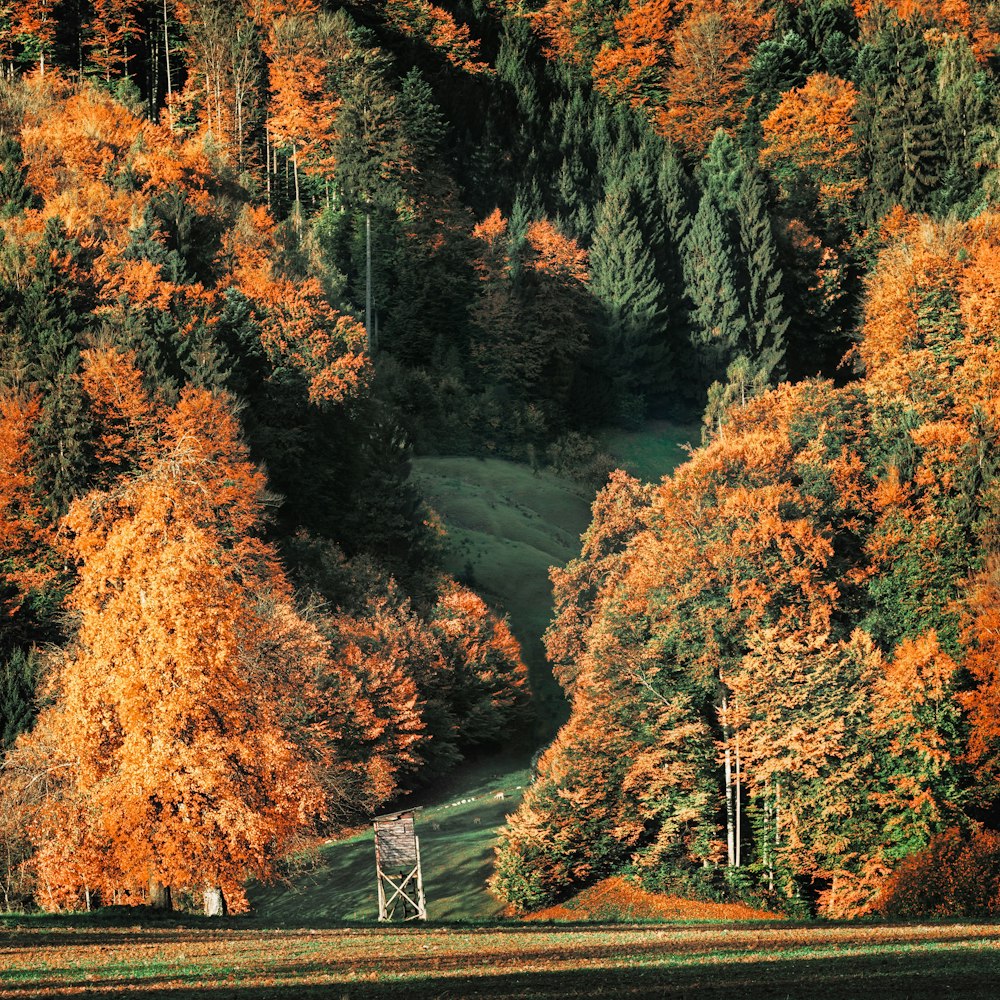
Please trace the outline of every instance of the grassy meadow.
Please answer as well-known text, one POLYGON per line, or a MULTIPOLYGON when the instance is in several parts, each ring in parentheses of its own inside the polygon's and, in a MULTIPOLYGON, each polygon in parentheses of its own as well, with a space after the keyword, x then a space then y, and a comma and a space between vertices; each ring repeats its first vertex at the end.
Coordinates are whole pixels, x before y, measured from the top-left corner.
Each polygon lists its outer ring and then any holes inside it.
POLYGON ((185 1000, 196 997, 242 1000, 329 998, 336 1000, 401 997, 411 1000, 526 997, 547 998, 601 997, 610 1000, 644 998, 847 1000, 873 993, 883 1000, 938 1000, 942 997, 993 997, 1000 968, 1000 927, 968 924, 892 926, 791 925, 770 923, 585 925, 506 924, 287 928, 236 920, 161 921, 145 926, 23 918, 0 923, 0 997, 37 998, 126 995, 152 1000, 185 1000))
POLYGON ((448 537, 446 569, 474 587, 493 608, 508 615, 512 631, 520 642, 529 672, 539 720, 539 740, 549 739, 568 713, 564 697, 546 665, 541 636, 550 621, 552 605, 548 568, 555 564, 562 565, 580 553, 580 536, 589 524, 592 496, 584 487, 545 471, 533 472, 529 466, 494 458, 424 457, 413 461, 413 479, 446 526, 448 537))
POLYGON ((697 422, 680 423, 666 420, 652 420, 636 430, 608 429, 600 437, 602 447, 628 472, 643 481, 656 482, 688 458, 688 448, 701 444, 701 424, 697 422))

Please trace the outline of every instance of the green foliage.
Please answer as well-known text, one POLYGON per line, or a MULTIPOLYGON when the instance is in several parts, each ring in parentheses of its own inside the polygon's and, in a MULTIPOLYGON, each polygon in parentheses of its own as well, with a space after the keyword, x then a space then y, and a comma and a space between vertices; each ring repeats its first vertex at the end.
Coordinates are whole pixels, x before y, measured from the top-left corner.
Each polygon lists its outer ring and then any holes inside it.
POLYGON ((858 53, 855 73, 861 95, 857 109, 858 126, 866 174, 871 179, 865 193, 867 220, 876 222, 895 202, 910 210, 926 208, 931 193, 939 181, 943 150, 940 114, 934 89, 934 66, 918 19, 903 22, 887 13, 887 23, 858 53))
POLYGON ((702 373, 711 375, 723 371, 738 352, 747 335, 747 319, 741 303, 738 262, 726 213, 716 194, 710 188, 704 194, 684 244, 684 266, 687 292, 692 302, 692 338, 702 373))
POLYGON ((38 707, 36 689, 40 674, 40 659, 36 650, 16 648, 0 660, 0 757, 10 748, 18 735, 31 727, 38 707))

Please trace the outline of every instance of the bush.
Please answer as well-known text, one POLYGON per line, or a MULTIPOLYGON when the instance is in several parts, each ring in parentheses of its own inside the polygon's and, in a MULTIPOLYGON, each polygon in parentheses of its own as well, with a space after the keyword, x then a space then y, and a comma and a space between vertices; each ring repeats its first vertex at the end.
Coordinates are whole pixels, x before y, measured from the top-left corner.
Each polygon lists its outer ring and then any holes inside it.
POLYGON ((559 475, 579 481, 598 488, 603 488, 616 466, 614 459, 600 449, 599 443, 593 438, 576 432, 568 432, 548 447, 546 455, 554 471, 559 475))
POLYGON ((924 849, 903 860, 886 884, 881 894, 879 909, 884 915, 903 918, 935 916, 942 917, 982 917, 996 915, 1000 910, 1000 832, 978 827, 968 832, 952 828, 934 837, 924 849))

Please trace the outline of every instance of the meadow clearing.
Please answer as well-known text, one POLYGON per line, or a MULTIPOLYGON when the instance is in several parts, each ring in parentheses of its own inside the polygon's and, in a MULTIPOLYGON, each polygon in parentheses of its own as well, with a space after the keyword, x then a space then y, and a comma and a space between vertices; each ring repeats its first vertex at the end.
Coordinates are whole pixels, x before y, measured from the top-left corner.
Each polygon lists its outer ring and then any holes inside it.
POLYGON ((124 917, 120 924, 63 918, 6 920, 0 935, 0 996, 24 999, 123 995, 160 1000, 205 997, 221 1000, 415 998, 653 998, 816 998, 844 1000, 872 994, 881 1000, 993 996, 1000 967, 1000 928, 990 925, 842 925, 753 922, 633 924, 542 924, 274 927, 235 918, 208 925, 205 920, 165 920, 141 926, 124 917))

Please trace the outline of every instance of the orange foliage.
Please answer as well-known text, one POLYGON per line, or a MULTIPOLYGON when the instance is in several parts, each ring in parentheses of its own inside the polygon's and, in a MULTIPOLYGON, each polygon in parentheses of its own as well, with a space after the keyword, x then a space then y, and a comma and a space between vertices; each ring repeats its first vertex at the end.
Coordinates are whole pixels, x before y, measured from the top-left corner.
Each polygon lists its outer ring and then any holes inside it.
POLYGON ((57 576, 50 555, 54 537, 38 495, 30 442, 30 433, 40 414, 39 400, 3 393, 0 397, 0 579, 4 583, 0 595, 0 623, 16 614, 32 591, 40 590, 57 576))
POLYGON ((458 23, 449 12, 425 0, 386 0, 385 9, 389 22, 405 35, 424 41, 432 48, 440 52, 452 65, 471 74, 482 74, 490 72, 490 66, 479 59, 479 44, 471 35, 467 25, 458 23))
POLYGON ((963 666, 972 676, 976 687, 962 696, 961 701, 967 713, 970 728, 968 748, 969 759, 976 768, 983 786, 983 798, 990 799, 1000 787, 1000 679, 1000 562, 994 554, 985 568, 973 578, 967 591, 963 638, 967 651, 963 666))
POLYGON ((198 390, 187 390, 167 420, 164 447, 149 469, 105 494, 96 493, 75 502, 66 519, 68 553, 80 562, 79 582, 70 600, 81 625, 55 679, 56 702, 42 714, 27 744, 50 740, 70 762, 55 806, 36 820, 36 865, 41 883, 71 895, 84 888, 137 890, 152 878, 179 887, 219 886, 234 895, 249 873, 266 876, 277 853, 325 807, 316 773, 282 723, 288 662, 303 670, 302 651, 322 649, 287 607, 288 591, 271 550, 253 536, 260 526, 263 477, 249 462, 235 422, 224 402, 198 390), (86 871, 65 863, 68 855, 87 860, 86 871))
POLYGON ((363 326, 352 317, 339 313, 330 306, 317 279, 311 278, 295 281, 278 273, 276 265, 275 224, 265 208, 245 208, 238 228, 229 236, 227 249, 232 258, 232 284, 249 299, 260 327, 263 347, 273 356, 289 359, 308 379, 310 399, 318 403, 337 402, 359 389, 369 373, 364 353, 365 333, 363 326))
POLYGON ((571 561, 565 568, 553 567, 549 571, 554 593, 554 610, 552 619, 544 637, 547 657, 552 666, 553 673, 568 695, 572 693, 587 645, 587 632, 626 567, 624 556, 630 539, 644 527, 644 512, 650 500, 652 487, 641 483, 621 470, 615 470, 592 504, 592 520, 584 535, 580 557, 571 561))
POLYGON ((1000 832, 979 827, 965 834, 957 828, 951 828, 935 836, 924 849, 903 860, 882 888, 879 900, 879 911, 890 917, 907 919, 933 917, 995 917, 1000 910, 1000 832))
POLYGON ((702 155, 719 128, 731 133, 742 122, 749 100, 743 89, 743 78, 755 48, 770 30, 774 14, 761 8, 759 0, 748 0, 738 3, 722 3, 717 0, 699 0, 673 36, 672 68, 667 76, 668 102, 656 112, 654 120, 659 131, 693 155, 702 155))
POLYGON ((661 104, 665 96, 671 32, 677 16, 674 0, 651 0, 621 12, 613 24, 617 45, 603 46, 594 59, 592 72, 595 88, 612 98, 622 97, 635 107, 661 104))
POLYGON ((857 89, 852 83, 824 74, 815 74, 800 88, 788 91, 763 123, 763 145, 759 161, 787 187, 803 180, 817 191, 821 207, 828 210, 840 206, 847 211, 846 201, 863 188, 863 181, 858 175, 858 146, 853 136, 854 112, 858 97, 857 89))
POLYGON ((89 60, 99 69, 109 82, 113 77, 128 72, 129 65, 135 53, 129 51, 129 46, 141 38, 144 33, 139 20, 141 8, 140 0, 93 0, 93 15, 89 22, 89 60))
POLYGON ((331 148, 335 133, 336 114, 339 102, 329 88, 329 56, 314 19, 301 14, 278 17, 269 27, 268 51, 270 58, 268 68, 271 97, 268 124, 273 143, 278 147, 289 146, 305 171, 331 177, 335 164, 331 148))
POLYGON ((44 75, 47 64, 47 58, 51 57, 58 27, 58 17, 55 9, 59 6, 59 0, 21 0, 11 5, 10 33, 13 37, 24 36, 32 41, 37 48, 39 59, 39 74, 44 75))
POLYGON ((769 911, 756 909, 741 903, 719 903, 687 899, 650 892, 620 877, 613 877, 602 881, 574 896, 563 904, 531 913, 525 918, 532 921, 555 920, 610 920, 663 920, 700 921, 782 920, 782 916, 769 911))
POLYGON ((132 223, 135 210, 141 212, 151 195, 172 188, 179 189, 195 212, 203 215, 209 208, 206 188, 212 170, 201 146, 195 141, 182 144, 165 128, 138 117, 103 92, 89 86, 70 93, 52 82, 33 84, 36 111, 28 116, 20 138, 24 152, 28 183, 45 201, 38 220, 59 216, 68 229, 86 248, 108 240, 122 240, 132 223))
POLYGON ((430 619, 432 629, 439 642, 446 676, 440 690, 440 697, 451 701, 457 724, 456 737, 464 746, 499 741, 520 721, 528 702, 527 668, 522 660, 520 647, 505 619, 497 618, 478 595, 456 583, 442 590, 430 619))
POLYGON ((88 400, 90 416, 95 426, 94 443, 94 458, 103 470, 94 484, 99 487, 109 485, 112 479, 123 471, 131 471, 143 465, 151 454, 160 415, 142 383, 142 376, 137 367, 134 352, 121 353, 112 349, 94 349, 82 352, 81 385, 88 400))

